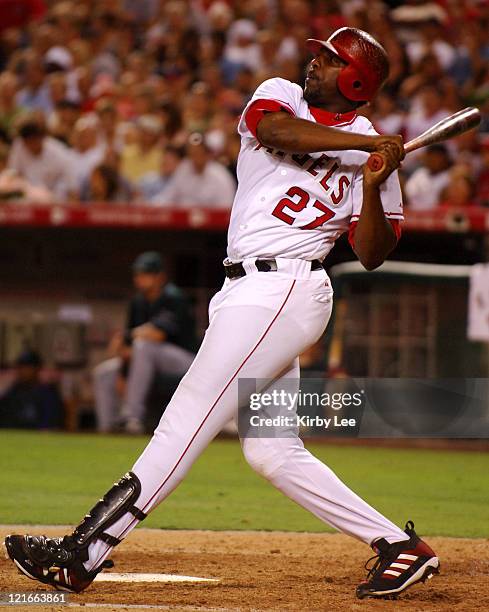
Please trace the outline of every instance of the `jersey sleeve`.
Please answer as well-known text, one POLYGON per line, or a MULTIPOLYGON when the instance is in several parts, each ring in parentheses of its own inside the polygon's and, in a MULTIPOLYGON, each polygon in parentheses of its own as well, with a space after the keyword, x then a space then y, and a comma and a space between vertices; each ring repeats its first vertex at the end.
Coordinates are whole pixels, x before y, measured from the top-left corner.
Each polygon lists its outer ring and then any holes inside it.
MULTIPOLYGON (((384 211, 387 218, 392 221, 400 222, 404 220, 403 211, 403 201, 398 172, 396 169, 380 186, 380 195, 384 211)), ((359 167, 354 179, 353 190, 353 206, 351 222, 357 222, 361 211, 363 196, 363 179, 361 166, 359 167)), ((374 136, 378 135, 378 133, 369 121, 365 120, 365 133, 374 136)), ((369 155, 365 152, 365 164, 369 155)))
MULTIPOLYGON (((350 244, 353 249, 355 248, 355 231, 359 220, 350 222, 348 233, 348 240, 350 244)), ((393 220, 389 220, 389 221, 394 231, 397 241, 399 241, 401 234, 401 229, 400 220, 393 220)))
MULTIPOLYGON (((385 215, 391 223, 398 241, 401 235, 401 222, 404 220, 402 194, 399 179, 398 172, 394 171, 380 187, 380 192, 381 200, 385 215)), ((353 185, 353 208, 349 227, 348 240, 354 249, 355 231, 361 212, 363 197, 363 175, 360 167, 356 174, 353 185)))
MULTIPOLYGON (((404 221, 403 210, 403 204, 402 195, 398 173, 396 170, 380 185, 380 196, 385 215, 390 220, 404 221)), ((355 176, 352 195, 353 199, 353 206, 351 222, 358 221, 362 207, 363 195, 363 178, 361 169, 360 167, 355 176)))
MULTIPOLYGON (((398 172, 396 169, 380 186, 380 195, 382 204, 386 218, 390 221, 397 239, 401 237, 401 223, 404 219, 403 212, 403 201, 398 172)), ((361 167, 359 167, 354 179, 352 196, 353 198, 353 207, 350 222, 348 238, 352 247, 354 247, 355 230, 360 216, 363 198, 363 176, 361 167)), ((370 123, 365 131, 370 135, 379 135, 370 123)), ((365 164, 368 158, 368 154, 365 154, 365 164)))
POLYGON ((273 78, 265 81, 257 88, 254 94, 242 113, 238 126, 238 131, 241 136, 247 136, 256 138, 256 130, 259 122, 264 115, 268 112, 273 112, 284 111, 294 116, 298 113, 298 109, 302 95, 300 86, 281 78, 273 78))

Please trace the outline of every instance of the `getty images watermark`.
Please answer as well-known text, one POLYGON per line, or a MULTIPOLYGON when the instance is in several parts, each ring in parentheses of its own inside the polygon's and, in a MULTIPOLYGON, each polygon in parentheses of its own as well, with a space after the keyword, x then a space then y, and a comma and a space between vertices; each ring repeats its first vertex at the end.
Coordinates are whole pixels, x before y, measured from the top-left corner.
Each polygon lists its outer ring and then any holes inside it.
POLYGON ((355 427, 357 422, 355 417, 347 418, 340 416, 338 412, 345 408, 360 407, 363 401, 364 391, 351 393, 345 392, 315 392, 298 390, 294 392, 287 391, 283 389, 275 389, 269 392, 258 392, 250 394, 249 407, 251 412, 249 419, 251 427, 321 427, 325 429, 347 427, 355 427), (309 409, 328 408, 336 413, 330 416, 306 413, 302 414, 296 411, 302 408, 309 409))
POLYGON ((270 438, 290 437, 299 434, 310 437, 317 436, 376 438, 489 438, 489 378, 458 379, 344 378, 340 379, 312 378, 295 379, 283 377, 279 379, 238 379, 238 429, 241 437, 270 438))
POLYGON ((300 380, 287 378, 279 380, 240 379, 238 386, 240 407, 238 427, 241 437, 262 437, 271 438, 288 437, 300 433, 307 434, 311 432, 335 435, 344 435, 347 430, 351 436, 356 436, 363 409, 365 395, 363 389, 325 389, 324 380, 300 380))

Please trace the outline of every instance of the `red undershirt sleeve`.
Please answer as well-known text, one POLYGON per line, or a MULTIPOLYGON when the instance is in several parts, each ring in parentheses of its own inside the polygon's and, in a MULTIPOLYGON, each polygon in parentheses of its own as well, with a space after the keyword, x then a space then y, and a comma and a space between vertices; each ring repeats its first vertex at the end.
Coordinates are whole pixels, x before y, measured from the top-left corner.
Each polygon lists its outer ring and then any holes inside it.
MULTIPOLYGON (((356 227, 359 221, 354 221, 350 223, 348 234, 348 240, 353 249, 354 247, 354 242, 356 227)), ((396 219, 389 219, 389 221, 394 230, 396 237, 397 241, 399 241, 401 234, 401 225, 400 220, 396 219)))
POLYGON ((270 99, 260 99, 254 101, 245 112, 245 119, 246 125, 256 139, 256 131, 259 123, 266 113, 284 111, 294 116, 295 114, 291 107, 286 103, 270 99))

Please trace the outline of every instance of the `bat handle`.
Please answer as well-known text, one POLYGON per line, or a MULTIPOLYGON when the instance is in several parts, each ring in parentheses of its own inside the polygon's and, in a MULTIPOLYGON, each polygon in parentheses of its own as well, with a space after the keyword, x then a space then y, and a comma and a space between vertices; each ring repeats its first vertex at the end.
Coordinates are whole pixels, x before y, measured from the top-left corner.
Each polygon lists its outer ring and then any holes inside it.
MULTIPOLYGON (((367 161, 368 166, 372 172, 377 172, 381 171, 384 165, 384 159, 380 153, 374 151, 369 157, 367 161)), ((422 146, 413 140, 404 145, 405 154, 406 153, 410 152, 422 146)))
POLYGON ((374 152, 369 157, 367 161, 367 164, 369 168, 372 172, 378 172, 383 169, 384 164, 384 160, 381 154, 374 152))

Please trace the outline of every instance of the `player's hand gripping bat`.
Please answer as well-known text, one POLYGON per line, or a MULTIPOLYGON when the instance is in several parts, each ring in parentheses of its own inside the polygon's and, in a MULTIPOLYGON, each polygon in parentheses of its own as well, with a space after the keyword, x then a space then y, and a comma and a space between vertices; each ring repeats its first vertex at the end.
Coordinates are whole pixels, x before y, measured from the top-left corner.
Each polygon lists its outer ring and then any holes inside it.
MULTIPOLYGON (((437 123, 420 135, 404 145, 404 149, 406 154, 420 148, 452 138, 478 126, 481 120, 481 114, 478 108, 472 107, 468 107, 443 119, 437 123)), ((375 152, 370 155, 367 163, 369 168, 374 172, 380 171, 384 165, 384 161, 381 153, 375 152)))

